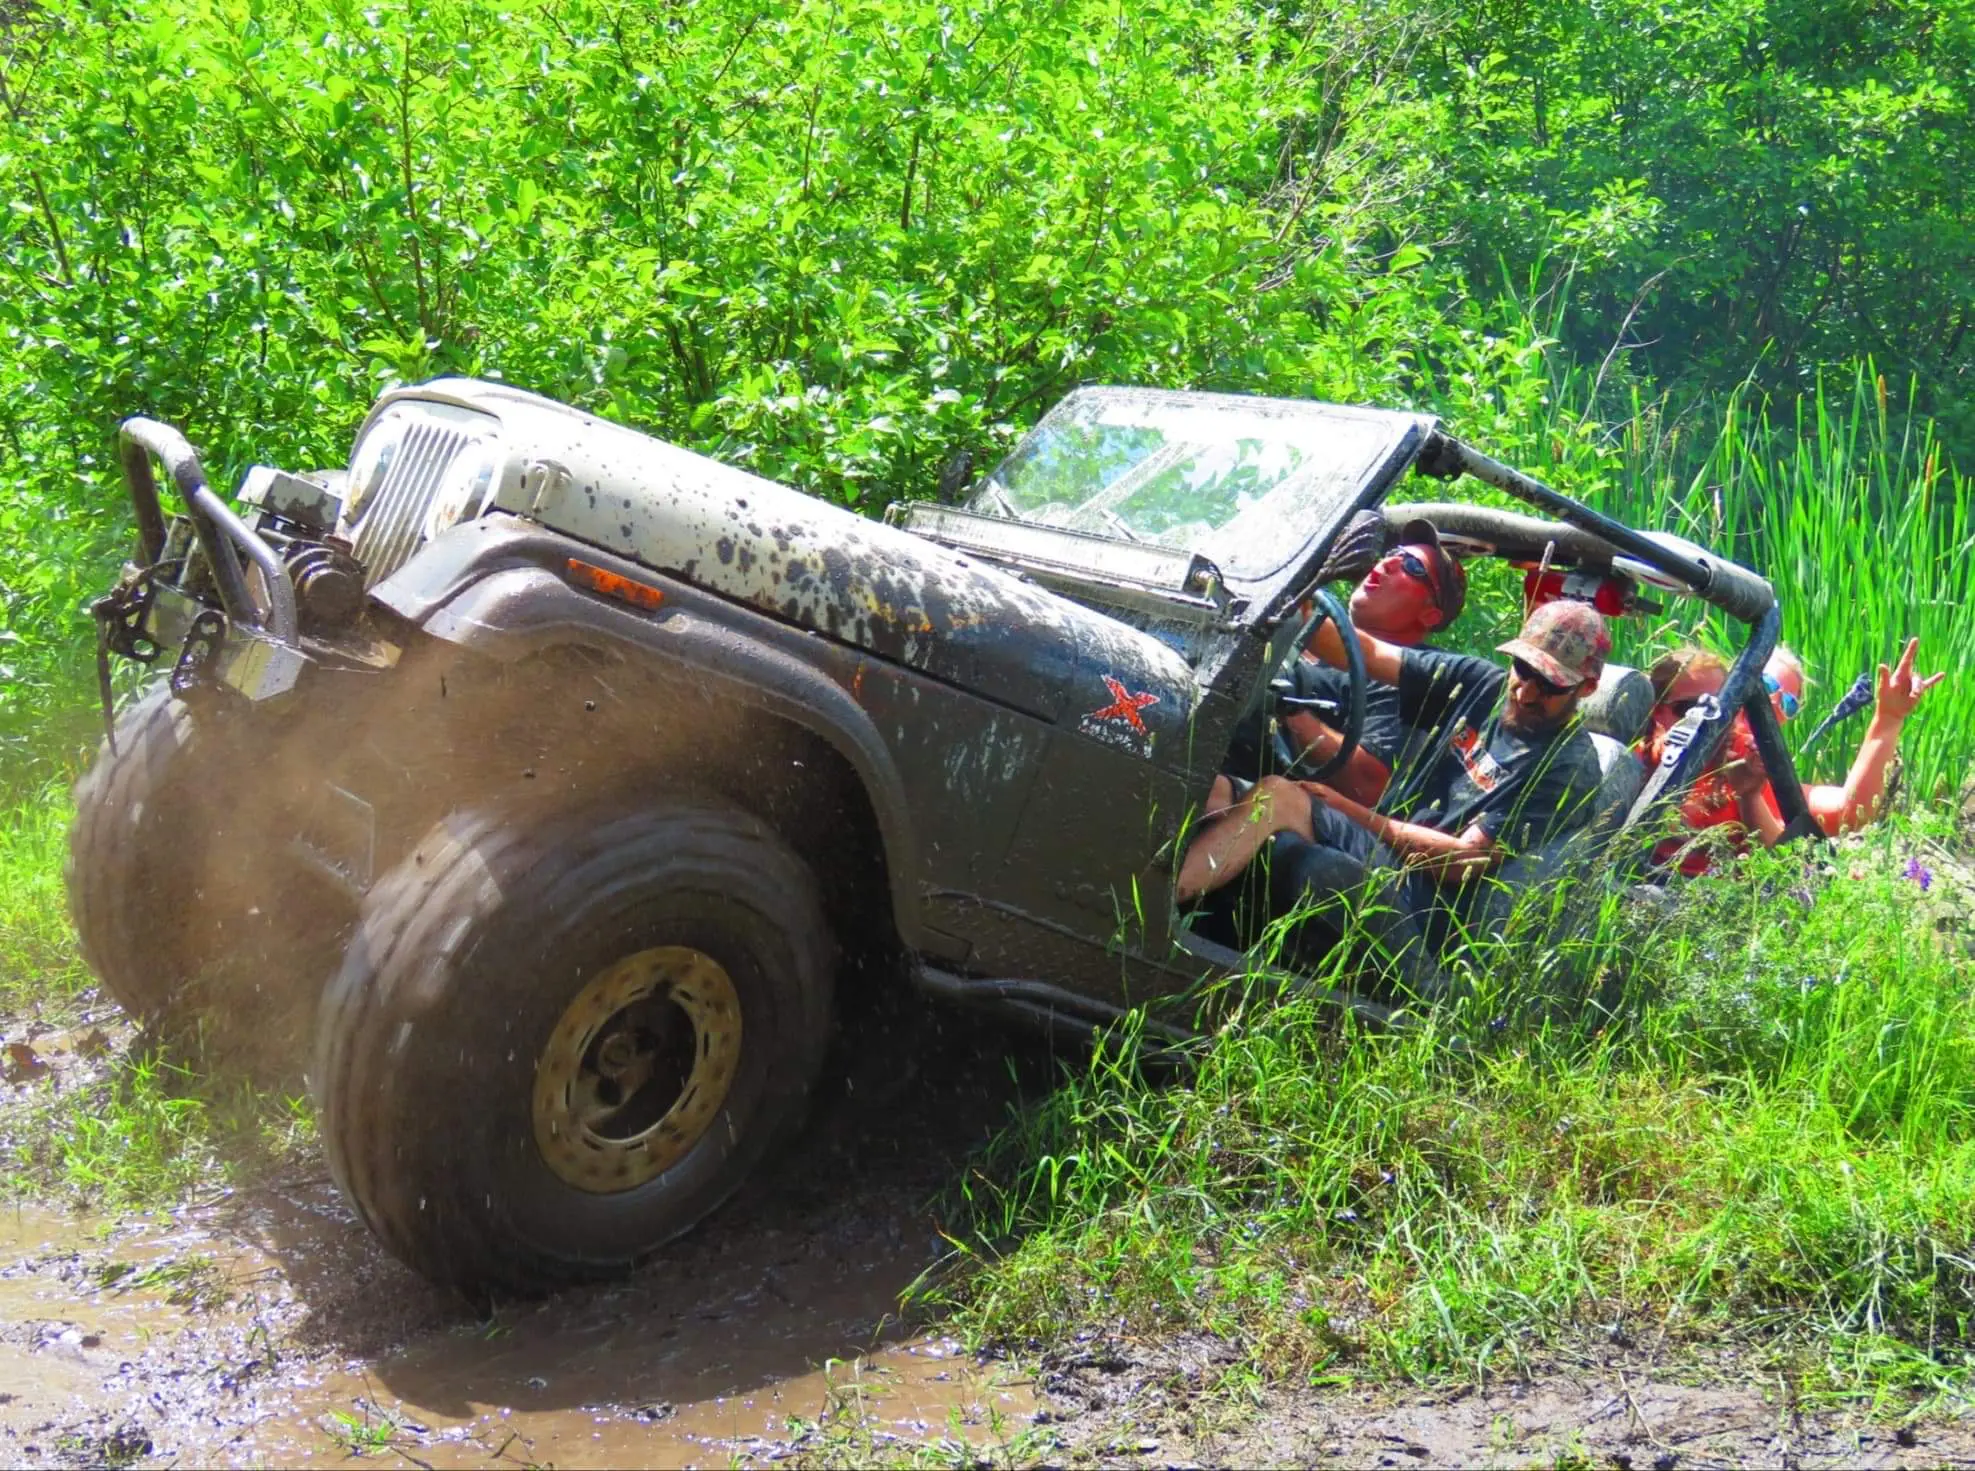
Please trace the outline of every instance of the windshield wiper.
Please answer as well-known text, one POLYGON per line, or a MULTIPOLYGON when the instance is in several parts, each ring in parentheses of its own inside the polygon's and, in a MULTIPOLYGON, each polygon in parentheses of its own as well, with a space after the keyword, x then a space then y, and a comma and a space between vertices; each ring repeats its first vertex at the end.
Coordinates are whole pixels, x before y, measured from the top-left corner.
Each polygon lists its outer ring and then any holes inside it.
POLYGON ((1114 511, 1106 507, 1101 509, 1101 514, 1109 525, 1123 538, 1136 544, 1146 544, 1149 539, 1138 534, 1114 511))

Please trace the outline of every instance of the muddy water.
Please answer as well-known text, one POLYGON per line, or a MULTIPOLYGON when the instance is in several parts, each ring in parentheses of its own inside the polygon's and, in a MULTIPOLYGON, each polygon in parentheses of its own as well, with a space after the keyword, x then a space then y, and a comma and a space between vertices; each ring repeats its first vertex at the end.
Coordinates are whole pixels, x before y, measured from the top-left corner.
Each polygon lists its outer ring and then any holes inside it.
POLYGON ((824 1111, 793 1169, 625 1282, 475 1315, 383 1256, 325 1179, 301 1179, 213 1197, 172 1213, 110 1222, 0 1205, 0 1464, 72 1465, 134 1460, 147 1464, 706 1465, 764 1462, 813 1448, 965 1440, 986 1447, 1022 1432, 1038 1412, 1033 1387, 1006 1364, 976 1363, 954 1343, 909 1334, 898 1321, 900 1294, 940 1252, 930 1200, 962 1154, 1005 1114, 1007 1091, 950 1084, 917 1095, 921 1108, 899 1111, 882 1098, 824 1111))
POLYGON ((473 1466, 496 1460, 560 1466, 719 1465, 784 1448, 794 1435, 791 1419, 854 1421, 861 1433, 920 1441, 948 1434, 979 1440, 1032 1419, 1036 1405, 1030 1386, 1003 1366, 977 1366, 952 1342, 921 1338, 883 1342, 883 1323, 918 1263, 896 1253, 828 1260, 785 1233, 764 1233, 724 1269, 656 1272, 619 1288, 578 1295, 423 1337, 400 1352, 306 1376, 291 1389, 291 1405, 226 1448, 220 1459, 240 1464, 336 1461, 323 1436, 371 1434, 435 1466, 473 1466))
POLYGON ((324 1438, 351 1437, 350 1414, 374 1435, 436 1467, 471 1467, 495 1461, 564 1467, 645 1465, 694 1466, 772 1458, 831 1426, 867 1441, 916 1443, 948 1437, 986 1444, 1033 1420, 1036 1404, 1031 1386, 1005 1369, 974 1365, 950 1342, 921 1338, 787 1379, 757 1376, 736 1365, 733 1392, 680 1402, 662 1397, 632 1405, 613 1400, 624 1384, 626 1358, 648 1371, 631 1376, 649 1392, 719 1381, 693 1371, 677 1377, 622 1333, 605 1333, 568 1360, 540 1366, 596 1387, 595 1403, 555 1408, 550 1378, 529 1374, 518 1389, 507 1389, 505 1368, 488 1369, 478 1353, 453 1347, 413 1354, 419 1386, 408 1400, 395 1395, 391 1372, 408 1364, 367 1365, 367 1372, 334 1375, 297 1402, 294 1414, 241 1439, 235 1464, 336 1464, 347 1457, 342 1446, 324 1450, 324 1438))
MULTIPOLYGON (((849 1255, 791 1229, 748 1231, 739 1250, 689 1252, 626 1283, 465 1321, 385 1263, 375 1289, 398 1293, 385 1312, 430 1309, 441 1318, 395 1349, 359 1358, 311 1349, 281 1257, 232 1232, 213 1210, 106 1225, 41 1209, 0 1212, 0 1461, 52 1464, 101 1460, 106 1449, 148 1447, 143 1458, 226 1465, 355 1463, 359 1453, 403 1452, 428 1465, 720 1465, 766 1458, 824 1434, 857 1434, 867 1443, 1005 1439, 1030 1422, 1038 1407, 1030 1384, 1004 1365, 974 1363, 954 1341, 886 1333, 900 1287, 918 1272, 922 1255, 897 1248, 849 1255)), ((282 1214, 292 1228, 310 1212, 291 1198, 282 1214)), ((349 1252, 352 1242, 320 1239, 323 1256, 349 1252)), ((329 1239, 339 1227, 328 1211, 316 1230, 329 1239)))

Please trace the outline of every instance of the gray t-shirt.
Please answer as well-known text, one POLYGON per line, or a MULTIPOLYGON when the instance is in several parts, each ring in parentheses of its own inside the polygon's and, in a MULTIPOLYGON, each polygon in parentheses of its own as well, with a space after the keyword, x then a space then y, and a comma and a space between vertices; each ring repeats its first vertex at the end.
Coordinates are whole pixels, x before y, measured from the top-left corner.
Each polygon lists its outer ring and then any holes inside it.
MULTIPOLYGON (((1409 733, 1400 715, 1399 692, 1395 686, 1368 680, 1366 687, 1364 720, 1359 745, 1389 768, 1396 765, 1409 733)), ((1312 711, 1336 730, 1343 731, 1350 700, 1350 680, 1348 672, 1305 658, 1300 660, 1292 676, 1298 698, 1324 701, 1335 708, 1335 716, 1312 711)))
POLYGON ((1403 655, 1397 692, 1398 714, 1404 725, 1433 732, 1429 754, 1411 771, 1397 775, 1378 805, 1382 813, 1455 835, 1477 824, 1496 842, 1523 852, 1585 825, 1591 819, 1602 773, 1594 745, 1575 720, 1552 732, 1532 737, 1511 731, 1500 721, 1508 671, 1490 660, 1426 649, 1411 649, 1403 655))

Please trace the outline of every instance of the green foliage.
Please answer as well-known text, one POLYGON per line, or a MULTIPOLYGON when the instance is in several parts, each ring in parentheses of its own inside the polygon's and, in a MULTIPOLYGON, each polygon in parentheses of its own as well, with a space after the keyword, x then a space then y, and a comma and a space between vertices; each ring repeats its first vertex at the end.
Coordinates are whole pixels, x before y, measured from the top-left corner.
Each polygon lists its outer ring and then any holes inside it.
POLYGON ((1458 0, 1421 54, 1421 71, 1447 106, 1447 213, 1460 237, 1452 247, 1476 282, 1502 273, 1537 294, 1568 278, 1574 309, 1567 341, 1590 361, 1629 354, 1642 376, 1727 389, 1752 373, 1793 397, 1824 365, 1871 356, 1900 380, 1916 375, 1926 409, 1950 416, 1964 453, 1972 428, 1957 386, 1975 363, 1975 243, 1964 228, 1975 149, 1975 7, 1962 0, 1871 6, 1747 0, 1715 5, 1643 3, 1532 5, 1519 0, 1458 0))
POLYGON ((45 791, 38 799, 0 813, 0 1010, 16 1013, 46 999, 65 1003, 93 982, 76 951, 62 884, 62 863, 66 849, 69 809, 55 791, 45 791))
MULTIPOLYGON (((1967 363, 1966 118, 1966 3, 1838 17, 1784 8, 1375 7, 1353 0, 1271 9, 1242 0, 980 4, 846 0, 771 8, 724 0, 666 13, 580 0, 398 0, 385 6, 174 0, 135 14, 95 0, 54 0, 10 20, 1 49, 0 454, 0 755, 71 754, 88 735, 89 635, 80 612, 112 575, 128 523, 110 446, 115 420, 142 411, 185 427, 223 487, 249 463, 336 464, 380 385, 451 371, 506 377, 860 508, 927 491, 956 447, 990 458, 1068 386, 1097 379, 1424 405, 1491 450, 1612 503, 1700 527, 1718 484, 1732 550, 1780 576, 1792 637, 1833 687, 1891 645, 1893 595, 1910 595, 1931 653, 1952 654, 1966 488, 1930 429, 1903 427, 1900 405, 1827 404, 1818 371, 1868 350, 1932 406, 1967 363), (1910 580, 1858 578, 1861 513, 1896 525, 1910 580), (1767 419, 1741 378, 1753 365, 1769 384, 1816 392, 1767 419), (1667 400, 1654 385, 1679 381, 1728 394, 1667 400)), ((1915 740, 1931 787, 1971 727, 1959 708, 1915 740)))
POLYGON ((723 0, 674 14, 575 0, 497 10, 475 0, 291 7, 181 0, 135 15, 93 0, 56 0, 14 24, 3 72, 14 124, 0 153, 8 289, 0 295, 0 435, 19 486, 0 528, 9 581, 6 630, 23 648, 7 699, 13 726, 81 661, 74 612, 106 575, 123 513, 109 446, 116 419, 144 412, 183 426, 223 486, 248 463, 335 464, 380 384, 452 371, 502 376, 859 506, 922 490, 955 445, 994 449, 1066 387, 1086 378, 1268 389, 1362 399, 1405 395, 1419 372, 1408 344, 1461 335, 1403 281, 1352 257, 1351 199, 1396 189, 1413 170, 1380 29, 1344 0, 1291 21, 1225 4, 948 6, 907 0, 766 8, 723 0), (1312 175, 1278 146, 1315 111, 1379 120, 1362 147, 1312 175), (1322 243, 1288 238, 1275 202, 1292 182, 1300 213, 1337 218, 1322 243))
POLYGON ((1357 1034, 1310 1001, 1255 1008, 1224 1025, 1184 1087, 1160 1086, 1111 1049, 1005 1138, 967 1186, 977 1264, 950 1291, 982 1333, 1051 1342, 1092 1323, 1200 1327, 1232 1336, 1267 1373, 1291 1379, 1346 1360, 1413 1377, 1495 1374, 1544 1344, 1593 1329, 1735 1337, 1790 1361, 1817 1390, 1964 1384, 1975 1355, 1975 1228, 1964 1205, 1975 1186, 1975 994, 1968 981, 1968 874, 1910 831, 1886 831, 1824 879, 1779 854, 1694 885, 1666 903, 1609 905, 1558 984, 1554 934, 1541 924, 1476 957, 1478 997, 1457 1014, 1406 1034, 1357 1034), (1905 872, 1916 853, 1935 866, 1927 892, 1905 872))

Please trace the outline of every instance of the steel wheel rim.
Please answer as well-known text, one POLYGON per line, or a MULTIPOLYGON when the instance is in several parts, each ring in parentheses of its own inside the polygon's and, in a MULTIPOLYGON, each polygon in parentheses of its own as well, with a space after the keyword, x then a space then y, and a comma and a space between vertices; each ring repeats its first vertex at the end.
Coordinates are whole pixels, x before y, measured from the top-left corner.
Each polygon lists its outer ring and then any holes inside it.
POLYGON ((564 1182, 589 1193, 608 1194, 636 1189, 678 1163, 706 1135, 727 1099, 741 1056, 742 1015, 738 994, 726 969, 710 956, 689 946, 660 946, 623 957, 590 980, 564 1010, 537 1062, 533 1098, 534 1137, 545 1164, 564 1182))

